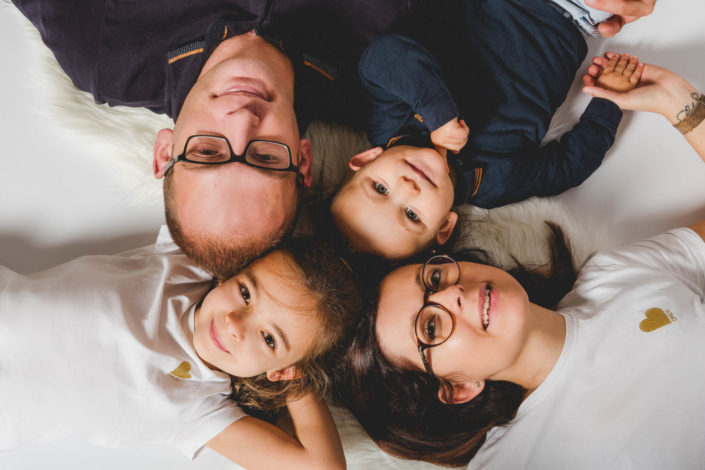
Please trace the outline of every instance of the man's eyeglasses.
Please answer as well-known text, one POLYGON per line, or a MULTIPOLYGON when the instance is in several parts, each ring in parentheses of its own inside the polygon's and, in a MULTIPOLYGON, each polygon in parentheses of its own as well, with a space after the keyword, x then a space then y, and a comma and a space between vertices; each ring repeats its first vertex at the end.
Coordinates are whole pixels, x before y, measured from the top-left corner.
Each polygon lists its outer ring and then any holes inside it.
POLYGON ((427 374, 435 375, 432 370, 427 357, 426 350, 440 345, 447 341, 454 331, 455 327, 455 316, 442 305, 434 302, 429 302, 429 295, 443 290, 456 284, 460 277, 460 268, 458 263, 452 258, 446 255, 436 255, 427 260, 421 271, 422 281, 425 289, 424 304, 417 314, 415 320, 415 331, 417 342, 417 347, 427 374))
POLYGON ((235 155, 227 138, 221 136, 205 135, 191 135, 186 141, 183 152, 169 161, 165 168, 164 174, 176 163, 180 161, 210 165, 215 165, 239 162, 254 167, 271 171, 291 171, 296 173, 299 178, 301 177, 297 166, 292 164, 291 153, 289 146, 280 142, 264 140, 251 140, 247 145, 242 155, 235 155))

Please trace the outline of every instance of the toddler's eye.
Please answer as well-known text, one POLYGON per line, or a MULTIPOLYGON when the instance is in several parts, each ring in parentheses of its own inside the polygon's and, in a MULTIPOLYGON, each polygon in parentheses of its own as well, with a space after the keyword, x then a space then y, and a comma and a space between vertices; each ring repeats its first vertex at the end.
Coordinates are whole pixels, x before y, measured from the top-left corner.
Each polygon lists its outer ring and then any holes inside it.
POLYGON ((415 222, 419 222, 420 220, 418 214, 413 210, 408 207, 404 209, 406 215, 411 221, 415 222))
POLYGON ((387 194, 390 192, 389 191, 385 185, 381 183, 373 182, 373 186, 376 191, 381 194, 387 194))
POLYGON ((249 305, 251 298, 251 297, 250 293, 248 289, 244 284, 240 284, 240 292, 243 299, 246 305, 249 305))
POLYGON ((273 336, 270 334, 266 332, 262 332, 262 335, 265 342, 272 350, 276 349, 276 342, 273 336))

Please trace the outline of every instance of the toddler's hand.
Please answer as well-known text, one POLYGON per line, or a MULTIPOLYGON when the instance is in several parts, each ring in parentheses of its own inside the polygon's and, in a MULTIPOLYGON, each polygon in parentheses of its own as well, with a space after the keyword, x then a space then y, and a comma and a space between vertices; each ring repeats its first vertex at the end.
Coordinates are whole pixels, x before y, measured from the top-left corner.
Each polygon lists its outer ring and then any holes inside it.
POLYGON ((443 147, 451 151, 456 154, 464 147, 467 142, 469 131, 468 127, 463 120, 452 119, 452 120, 448 122, 431 133, 430 137, 433 144, 438 147, 443 147))
POLYGON ((607 90, 619 93, 627 92, 635 88, 638 84, 644 69, 644 65, 639 62, 636 56, 631 56, 627 54, 606 53, 605 57, 595 57, 592 64, 588 69, 588 74, 594 78, 595 85, 607 90))

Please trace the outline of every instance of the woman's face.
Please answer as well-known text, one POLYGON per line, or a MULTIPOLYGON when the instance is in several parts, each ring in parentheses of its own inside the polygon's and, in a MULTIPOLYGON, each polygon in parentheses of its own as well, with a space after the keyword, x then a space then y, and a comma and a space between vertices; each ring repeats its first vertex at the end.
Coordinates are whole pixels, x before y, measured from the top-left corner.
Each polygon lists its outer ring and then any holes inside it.
MULTIPOLYGON (((529 309, 528 295, 515 279, 502 270, 484 265, 460 261, 460 277, 458 283, 443 290, 429 295, 428 301, 440 304, 452 313, 455 319, 455 329, 447 341, 438 346, 426 349, 425 353, 433 373, 452 382, 465 382, 489 379, 500 380, 511 380, 511 368, 517 361, 527 338, 526 322, 529 309)), ((416 315, 423 306, 425 289, 420 275, 422 264, 404 266, 394 271, 385 278, 380 287, 380 300, 377 313, 376 331, 380 347, 387 358, 399 366, 411 363, 418 371, 423 371, 424 367, 418 350, 415 326, 416 315)))
POLYGON ((199 356, 212 367, 238 377, 250 377, 284 368, 300 360, 313 343, 318 327, 318 320, 315 315, 315 301, 299 279, 300 274, 291 256, 283 251, 275 251, 253 263, 241 272, 208 293, 196 315, 194 331, 194 346, 199 356))

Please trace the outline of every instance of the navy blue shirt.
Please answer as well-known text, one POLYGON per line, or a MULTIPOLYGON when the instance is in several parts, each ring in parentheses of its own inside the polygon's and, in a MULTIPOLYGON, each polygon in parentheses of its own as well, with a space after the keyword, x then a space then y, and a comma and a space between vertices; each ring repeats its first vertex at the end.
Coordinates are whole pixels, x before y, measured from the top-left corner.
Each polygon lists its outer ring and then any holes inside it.
POLYGON ((98 103, 142 107, 177 118, 182 105, 210 54, 221 41, 254 29, 262 36, 284 51, 291 58, 295 71, 295 109, 302 131, 314 117, 359 125, 364 121, 361 92, 354 68, 363 49, 376 34, 387 29, 410 8, 410 0, 235 0, 13 0, 16 6, 35 26, 77 88, 91 93, 98 103))
POLYGON ((583 182, 599 165, 613 142, 622 113, 617 106, 607 100, 593 99, 575 126, 559 139, 540 146, 555 111, 564 100, 587 50, 584 40, 573 24, 551 5, 541 0, 438 1, 423 23, 408 28, 405 33, 418 39, 423 45, 407 36, 389 35, 378 37, 363 54, 358 69, 361 80, 372 106, 367 134, 372 144, 384 146, 394 137, 404 134, 427 134, 456 117, 464 118, 470 130, 468 143, 458 156, 449 154, 449 161, 457 171, 456 203, 469 202, 480 207, 491 208, 537 196, 547 196, 560 193, 583 182))

